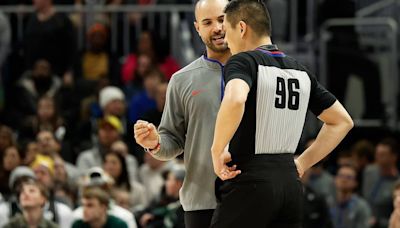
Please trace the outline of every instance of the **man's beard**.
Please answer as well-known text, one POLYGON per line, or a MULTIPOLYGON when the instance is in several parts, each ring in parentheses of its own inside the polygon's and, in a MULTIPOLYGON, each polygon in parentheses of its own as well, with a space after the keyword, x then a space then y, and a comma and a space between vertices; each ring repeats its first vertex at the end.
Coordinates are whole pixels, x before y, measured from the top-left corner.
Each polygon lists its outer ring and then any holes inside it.
POLYGON ((215 45, 213 42, 213 37, 209 37, 207 41, 205 42, 204 42, 207 47, 213 51, 218 53, 222 53, 228 50, 228 46, 226 42, 225 41, 223 45, 215 45))
POLYGON ((227 44, 225 43, 224 45, 218 46, 214 45, 211 41, 210 43, 206 43, 206 46, 210 49, 215 52, 222 53, 228 50, 227 44))

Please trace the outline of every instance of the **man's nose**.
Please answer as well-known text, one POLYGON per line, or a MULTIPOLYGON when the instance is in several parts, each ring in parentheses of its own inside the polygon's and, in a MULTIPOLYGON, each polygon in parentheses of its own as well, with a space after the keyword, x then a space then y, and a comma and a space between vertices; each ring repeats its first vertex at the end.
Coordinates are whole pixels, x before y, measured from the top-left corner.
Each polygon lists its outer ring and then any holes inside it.
POLYGON ((223 24, 218 22, 215 27, 214 30, 214 32, 218 33, 222 31, 223 29, 223 24))

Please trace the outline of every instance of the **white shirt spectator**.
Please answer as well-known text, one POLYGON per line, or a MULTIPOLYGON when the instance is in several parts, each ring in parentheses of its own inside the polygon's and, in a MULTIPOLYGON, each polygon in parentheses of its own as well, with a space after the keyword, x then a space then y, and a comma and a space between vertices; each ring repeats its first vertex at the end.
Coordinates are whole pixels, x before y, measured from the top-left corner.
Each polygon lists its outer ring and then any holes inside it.
MULTIPOLYGON (((64 204, 59 202, 55 202, 55 207, 56 211, 58 214, 58 225, 62 228, 69 228, 72 226, 73 218, 73 213, 71 209, 67 206, 64 204)), ((1 203, 0 204, 0 227, 2 227, 9 222, 11 214, 10 209, 10 204, 7 202, 3 202, 1 203)), ((44 214, 44 218, 49 220, 52 221, 54 215, 52 214, 54 213, 49 210, 49 206, 48 203, 45 207, 44 214)))

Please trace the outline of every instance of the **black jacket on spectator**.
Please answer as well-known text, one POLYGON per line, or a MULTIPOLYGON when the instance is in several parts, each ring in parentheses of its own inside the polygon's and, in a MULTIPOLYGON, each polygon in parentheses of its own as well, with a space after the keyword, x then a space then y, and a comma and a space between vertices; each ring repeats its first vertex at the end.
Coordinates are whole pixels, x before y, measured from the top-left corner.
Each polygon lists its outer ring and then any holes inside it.
POLYGON ((25 58, 28 69, 39 59, 48 59, 53 68, 53 72, 62 77, 66 71, 71 70, 76 52, 76 37, 72 23, 67 16, 63 14, 55 13, 54 15, 45 21, 39 21, 37 14, 32 15, 28 22, 24 38, 25 52, 25 58))

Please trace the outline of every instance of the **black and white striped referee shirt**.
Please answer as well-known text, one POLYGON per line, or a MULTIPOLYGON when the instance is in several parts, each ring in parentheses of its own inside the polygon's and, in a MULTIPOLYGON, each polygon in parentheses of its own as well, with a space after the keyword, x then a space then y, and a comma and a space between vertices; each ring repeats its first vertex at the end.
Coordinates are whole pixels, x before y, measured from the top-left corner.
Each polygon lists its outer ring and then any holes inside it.
POLYGON ((265 154, 294 153, 300 139, 305 120, 306 113, 309 108, 317 116, 324 110, 330 107, 337 100, 334 96, 324 88, 308 70, 294 59, 286 55, 278 50, 276 45, 266 45, 258 48, 256 50, 239 53, 231 57, 225 67, 225 84, 233 79, 238 78, 243 80, 249 85, 250 89, 246 103, 244 115, 240 124, 229 145, 229 150, 232 154, 233 162, 240 162, 242 159, 247 160, 257 154, 265 154))

